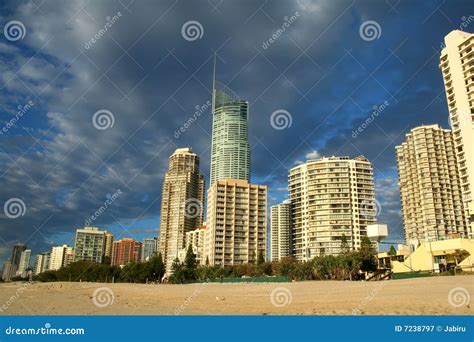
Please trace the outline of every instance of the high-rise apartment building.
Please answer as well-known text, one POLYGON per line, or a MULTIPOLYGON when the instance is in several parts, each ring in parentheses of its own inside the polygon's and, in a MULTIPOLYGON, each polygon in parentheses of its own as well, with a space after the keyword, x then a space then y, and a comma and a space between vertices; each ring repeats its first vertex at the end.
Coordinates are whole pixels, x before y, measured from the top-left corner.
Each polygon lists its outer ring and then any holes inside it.
POLYGON ((208 197, 205 242, 203 260, 209 260, 209 265, 219 265, 223 266, 250 263, 254 263, 260 253, 266 256, 267 222, 267 186, 250 184, 245 180, 226 179, 215 181, 208 191, 208 197))
POLYGON ((214 67, 214 75, 212 99, 212 135, 211 154, 210 187, 215 180, 230 179, 241 179, 250 181, 250 150, 248 138, 248 102, 241 99, 229 88, 223 85, 217 84, 215 80, 215 64, 214 67))
POLYGON ((145 238, 143 242, 142 247, 141 259, 142 261, 146 261, 153 257, 157 252, 158 240, 157 236, 153 238, 145 238))
POLYGON ((8 282, 10 281, 13 274, 12 275, 13 268, 12 270, 12 265, 11 260, 6 260, 3 265, 2 270, 2 279, 4 282, 8 282))
MULTIPOLYGON (((205 264, 205 259, 203 258, 204 252, 205 236, 206 228, 205 224, 204 226, 198 227, 194 230, 187 232, 186 235, 185 249, 182 254, 185 257, 187 250, 190 245, 192 246, 193 252, 196 256, 196 259, 199 264, 205 264)), ((179 260, 184 259, 182 256, 179 260)))
POLYGON ((354 159, 333 156, 308 161, 289 170, 289 192, 292 211, 291 215, 292 237, 292 254, 299 260, 309 260, 319 255, 341 254, 341 240, 346 237, 349 247, 353 250, 359 249, 362 237, 366 235, 366 226, 376 222, 376 204, 374 190, 372 165, 367 159, 361 156, 354 159))
POLYGON ((50 255, 49 270, 58 270, 62 267, 63 267, 67 266, 70 261, 73 251, 72 247, 70 247, 66 245, 61 245, 63 246, 53 246, 50 255), (69 260, 68 258, 69 255, 69 260))
POLYGON ((169 168, 164 177, 162 195, 160 223, 160 249, 167 271, 170 272, 173 261, 179 257, 179 251, 185 248, 185 236, 186 232, 190 231, 203 224, 203 210, 205 183, 204 177, 199 170, 199 157, 193 152, 191 148, 179 148, 169 157, 169 168))
POLYGON ((30 249, 25 249, 21 254, 18 268, 16 272, 16 276, 25 277, 26 277, 26 273, 29 268, 30 263, 31 251, 30 249))
POLYGON ((16 276, 15 275, 19 267, 22 252, 27 248, 25 244, 21 243, 18 243, 13 246, 11 260, 12 276, 16 276))
POLYGON ((396 147, 402 210, 406 242, 417 247, 419 243, 457 237, 467 237, 467 228, 462 198, 462 192, 456 160, 456 149, 451 130, 441 128, 437 125, 430 125, 413 128, 406 136, 406 141, 396 147))
POLYGON ((271 207, 270 212, 270 256, 272 261, 278 261, 285 257, 291 256, 291 206, 289 201, 284 201, 284 202, 271 207))
POLYGON ((74 261, 89 261, 99 263, 103 261, 105 246, 105 236, 106 232, 94 227, 84 227, 84 228, 76 230, 75 243, 75 256, 74 261))
POLYGON ((50 257, 50 252, 45 252, 41 254, 35 256, 35 262, 33 271, 34 275, 37 275, 48 270, 49 269, 50 257))
POLYGON ((456 30, 454 30, 445 37, 445 46, 441 53, 439 66, 442 72, 447 100, 451 126, 454 138, 454 142, 463 197, 465 217, 469 226, 469 236, 474 239, 474 223, 470 219, 469 207, 474 195, 474 76, 474 34, 456 30))
POLYGON ((112 232, 106 231, 105 234, 105 240, 104 257, 108 259, 108 262, 110 262, 112 254, 112 248, 114 239, 114 235, 112 232))
POLYGON ((142 243, 131 238, 125 238, 113 242, 112 254, 111 263, 112 266, 123 266, 129 263, 133 262, 137 262, 141 261, 142 243))

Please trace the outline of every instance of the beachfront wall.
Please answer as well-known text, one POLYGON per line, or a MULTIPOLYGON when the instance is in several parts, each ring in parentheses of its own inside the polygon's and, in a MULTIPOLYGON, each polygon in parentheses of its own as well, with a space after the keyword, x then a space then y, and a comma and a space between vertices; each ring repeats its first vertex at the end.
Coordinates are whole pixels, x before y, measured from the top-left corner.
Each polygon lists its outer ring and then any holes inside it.
POLYGON ((457 239, 444 240, 422 243, 404 262, 392 261, 392 272, 397 273, 420 271, 426 271, 439 272, 456 265, 467 271, 474 271, 474 239, 463 239, 459 238, 457 239))

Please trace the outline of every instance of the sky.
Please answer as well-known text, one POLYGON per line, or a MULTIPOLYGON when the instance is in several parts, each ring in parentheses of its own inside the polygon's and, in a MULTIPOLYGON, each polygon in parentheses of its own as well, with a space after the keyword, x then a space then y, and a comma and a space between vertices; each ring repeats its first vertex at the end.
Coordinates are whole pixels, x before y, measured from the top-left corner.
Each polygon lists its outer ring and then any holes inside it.
POLYGON ((117 238, 132 237, 140 240, 158 235, 162 181, 170 156, 177 147, 191 147, 200 157, 200 168, 208 182, 211 138, 211 113, 208 104, 211 98, 213 55, 217 56, 216 78, 249 102, 249 135, 251 150, 251 182, 269 185, 269 206, 287 199, 287 170, 306 160, 326 156, 366 156, 373 164, 379 221, 389 225, 389 241, 403 242, 403 232, 395 155, 395 146, 401 143, 409 130, 419 125, 437 123, 447 128, 449 123, 442 78, 438 65, 444 36, 455 28, 474 32, 474 14, 468 1, 374 0, 339 0, 257 1, 245 0, 75 1, 2 1, 0 7, 0 201, 0 261, 8 259, 13 243, 23 242, 37 255, 58 244, 74 244, 74 231, 87 223, 114 232, 117 238))

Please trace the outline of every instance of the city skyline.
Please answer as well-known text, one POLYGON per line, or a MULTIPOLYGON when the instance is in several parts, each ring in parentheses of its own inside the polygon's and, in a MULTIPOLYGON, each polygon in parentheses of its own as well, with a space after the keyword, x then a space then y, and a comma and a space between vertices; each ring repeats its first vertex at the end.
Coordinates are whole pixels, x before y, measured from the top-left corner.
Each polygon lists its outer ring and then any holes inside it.
MULTIPOLYGON (((215 11, 206 4, 195 13, 180 14, 176 23, 165 34, 154 30, 124 57, 134 70, 120 63, 106 76, 102 75, 114 61, 101 54, 108 48, 131 47, 145 30, 141 26, 136 37, 125 34, 126 24, 141 10, 136 5, 128 11, 119 5, 109 6, 97 5, 93 26, 99 29, 106 16, 121 11, 110 32, 88 48, 83 46, 95 32, 83 32, 75 42, 84 49, 77 63, 68 68, 66 62, 74 57, 71 52, 62 50, 50 32, 52 41, 34 40, 51 27, 45 23, 47 10, 38 14, 42 28, 27 17, 36 9, 21 7, 7 18, 21 18, 27 28, 26 38, 18 42, 1 40, 2 60, 18 66, 2 79, 2 129, 20 104, 24 108, 32 100, 31 109, 22 115, 17 125, 2 134, 2 175, 0 184, 5 191, 0 199, 2 204, 11 198, 22 198, 26 209, 23 216, 13 219, 2 216, 0 220, 1 243, 0 259, 6 260, 14 242, 25 242, 37 254, 55 245, 71 242, 75 231, 108 200, 115 199, 91 225, 115 232, 117 238, 132 237, 138 240, 156 235, 162 180, 169 155, 177 147, 190 146, 201 157, 203 173, 209 188, 210 108, 197 115, 210 99, 209 78, 214 50, 221 66, 219 72, 232 89, 250 101, 249 133, 252 158, 251 183, 269 185, 269 207, 287 198, 286 181, 288 170, 300 162, 320 156, 364 154, 374 165, 376 195, 381 204, 380 220, 389 224, 391 240, 403 239, 396 170, 395 146, 403 141, 405 133, 423 123, 448 127, 448 114, 441 72, 438 68, 440 49, 444 36, 468 20, 461 17, 468 11, 463 4, 439 7, 452 18, 459 18, 459 22, 447 21, 434 4, 416 4, 419 9, 412 20, 424 23, 417 32, 401 31, 386 18, 406 14, 410 5, 402 2, 395 10, 385 3, 370 6, 362 1, 356 9, 348 3, 333 5, 325 2, 317 9, 303 1, 274 9, 270 5, 258 10, 249 3, 236 13, 237 19, 225 24, 218 21, 216 12, 231 13, 236 11, 230 4, 223 4, 215 11), (204 29, 202 38, 190 42, 181 36, 181 25, 196 18, 204 29), (359 35, 360 24, 372 19, 381 24, 380 38, 368 41, 359 35), (113 114, 114 124, 106 130, 96 129, 91 122, 93 114, 104 108, 113 114), (173 37, 169 49, 162 48, 153 60, 140 51, 152 51, 151 44, 161 34, 173 37), (274 43, 265 43, 285 21, 284 16, 296 18, 274 43), (279 110, 288 112, 286 127, 272 126, 271 115, 279 110), (321 17, 336 23, 327 33, 312 22, 321 17), (197 119, 176 138, 173 134, 187 123, 191 116, 197 119), (197 49, 199 58, 194 61, 185 55, 187 49, 197 49), (157 101, 146 94, 157 88, 164 91, 157 101), (164 86, 159 80, 167 75, 166 68, 175 74, 167 79, 173 84, 164 86), (243 44, 256 27, 259 33, 249 44, 243 44), (41 57, 28 50, 38 51, 40 41, 45 47, 41 57), (229 26, 238 22, 238 33, 232 33, 229 26), (363 125, 376 112, 376 121, 363 125), (341 48, 329 43, 340 38, 341 48), (97 85, 87 92, 87 86, 97 80, 97 85), (229 28, 219 33, 213 32, 216 27, 229 28), (64 69, 65 73, 48 83, 64 69), (311 34, 315 28, 321 38, 311 34), (281 55, 290 47, 288 57, 281 55), (78 71, 85 71, 81 80, 78 71), (44 89, 41 98, 34 99, 44 89), (37 196, 38 188, 45 192, 37 196)), ((70 19, 80 9, 71 4, 50 11, 55 15, 63 10, 70 19)), ((178 12, 171 2, 161 10, 170 15, 178 12)), ((59 42, 68 36, 56 28, 59 42)), ((91 20, 81 11, 76 20, 91 20)), ((143 24, 148 27, 155 23, 151 19, 143 24)))

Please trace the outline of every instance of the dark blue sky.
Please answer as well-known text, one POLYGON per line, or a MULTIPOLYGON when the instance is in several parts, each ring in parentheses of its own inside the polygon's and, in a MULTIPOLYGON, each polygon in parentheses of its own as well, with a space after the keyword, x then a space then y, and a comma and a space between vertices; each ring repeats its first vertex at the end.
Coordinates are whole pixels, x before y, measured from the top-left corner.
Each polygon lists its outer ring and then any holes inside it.
POLYGON ((113 194, 120 190, 121 194, 93 224, 114 231, 118 237, 142 238, 156 235, 159 224, 162 179, 169 156, 175 148, 189 146, 201 156, 201 171, 209 178, 211 116, 209 107, 176 138, 175 132, 210 100, 213 52, 218 54, 217 78, 250 103, 250 133, 252 182, 270 185, 269 201, 272 205, 286 198, 288 169, 308 158, 333 155, 366 156, 374 164, 377 200, 380 204, 379 221, 389 223, 391 242, 403 239, 394 146, 402 142, 405 132, 418 125, 436 123, 448 128, 448 118, 441 74, 438 68, 439 55, 444 36, 453 29, 474 30, 473 6, 467 1, 265 1, 198 1, 71 1, 1 2, 0 19, 3 34, 0 38, 0 129, 6 128, 0 136, 0 201, 2 205, 12 198, 21 199, 27 208, 22 217, 10 218, 2 211, 0 217, 0 259, 6 259, 14 242, 24 242, 37 253, 47 250, 52 244, 73 243, 73 233, 113 194), (103 130, 93 127, 93 115, 101 109, 113 114, 113 126, 103 130), (292 125, 281 130, 272 127, 271 114, 278 110, 287 110, 292 125), (358 135, 354 133, 383 103, 385 108, 358 135), (20 39, 7 30, 13 20, 21 22, 20 39), (190 20, 197 30, 197 37, 182 28, 190 20), (30 101, 35 104, 22 115, 15 114, 30 101), (366 33, 359 28, 369 24, 366 33), (14 118, 14 126, 6 125, 14 118))

